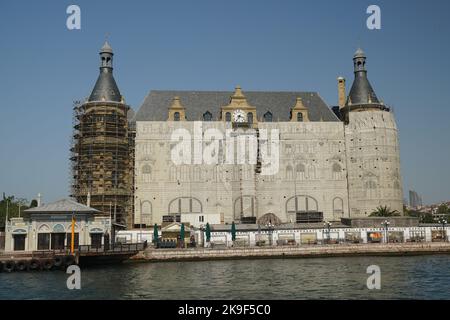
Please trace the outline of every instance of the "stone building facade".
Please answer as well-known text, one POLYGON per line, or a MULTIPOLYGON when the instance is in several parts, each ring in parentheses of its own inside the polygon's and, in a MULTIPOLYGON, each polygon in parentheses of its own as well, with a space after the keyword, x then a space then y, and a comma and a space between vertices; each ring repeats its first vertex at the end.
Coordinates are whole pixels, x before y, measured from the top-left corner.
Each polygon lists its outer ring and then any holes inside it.
POLYGON ((358 50, 353 58, 355 79, 349 95, 345 97, 345 79, 338 78, 339 109, 333 113, 316 92, 243 92, 239 86, 234 92, 212 91, 151 91, 133 120, 136 125, 135 152, 135 224, 149 225, 184 214, 192 213, 219 214, 223 223, 239 222, 244 223, 271 223, 333 221, 346 217, 363 217, 369 215, 377 206, 384 205, 401 212, 403 199, 397 130, 393 112, 378 99, 367 79, 366 58, 362 50, 358 50), (264 174, 264 150, 271 150, 272 145, 278 168, 271 174, 264 174), (241 143, 245 139, 246 162, 238 162, 241 143), (234 138, 234 145, 227 149, 227 138, 234 138))
POLYGON ((344 78, 338 77, 338 106, 330 109, 317 92, 291 92, 243 91, 239 86, 233 91, 196 91, 154 90, 149 93, 135 115, 124 101, 112 75, 112 48, 106 43, 100 53, 101 58, 100 75, 91 95, 78 109, 82 110, 75 125, 73 152, 73 195, 79 202, 86 203, 104 213, 117 212, 115 221, 131 227, 180 221, 182 215, 194 214, 199 224, 206 223, 209 216, 223 223, 231 222, 269 224, 335 221, 346 218, 367 216, 380 205, 402 212, 403 195, 400 168, 398 133, 393 112, 376 95, 367 78, 366 55, 359 48, 353 58, 355 79, 347 96, 344 78))

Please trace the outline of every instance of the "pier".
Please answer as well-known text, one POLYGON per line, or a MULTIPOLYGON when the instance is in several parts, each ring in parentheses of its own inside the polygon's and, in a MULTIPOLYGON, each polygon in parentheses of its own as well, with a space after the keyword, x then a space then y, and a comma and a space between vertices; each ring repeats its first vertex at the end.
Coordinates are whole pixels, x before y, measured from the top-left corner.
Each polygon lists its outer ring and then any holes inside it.
POLYGON ((238 259, 290 258, 338 257, 351 256, 391 256, 414 255, 437 254, 450 254, 450 243, 384 243, 382 244, 338 244, 316 245, 264 247, 224 248, 220 249, 205 248, 185 249, 159 249, 149 248, 132 257, 132 260, 157 262, 168 261, 188 261, 211 260, 238 259))
POLYGON ((61 250, 36 251, 28 252, 16 252, 0 253, 0 272, 27 271, 38 271, 65 270, 66 267, 73 264, 82 266, 98 264, 105 264, 118 263, 127 260, 131 257, 136 255, 146 249, 146 243, 135 243, 123 244, 119 243, 104 246, 80 245, 72 255, 69 249, 61 250))

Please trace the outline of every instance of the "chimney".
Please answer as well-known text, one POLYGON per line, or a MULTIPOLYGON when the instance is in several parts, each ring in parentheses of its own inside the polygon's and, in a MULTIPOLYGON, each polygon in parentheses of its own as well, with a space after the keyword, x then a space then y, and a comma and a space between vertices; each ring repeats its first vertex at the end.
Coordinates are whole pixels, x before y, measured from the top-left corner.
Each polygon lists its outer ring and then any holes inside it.
POLYGON ((340 109, 344 107, 345 105, 346 95, 345 82, 345 78, 341 77, 338 77, 338 104, 340 109))
POLYGON ((41 205, 41 195, 42 194, 38 193, 37 198, 37 207, 40 207, 41 205))
POLYGON ((86 206, 89 207, 90 207, 91 203, 91 197, 90 190, 87 195, 87 201, 86 206))

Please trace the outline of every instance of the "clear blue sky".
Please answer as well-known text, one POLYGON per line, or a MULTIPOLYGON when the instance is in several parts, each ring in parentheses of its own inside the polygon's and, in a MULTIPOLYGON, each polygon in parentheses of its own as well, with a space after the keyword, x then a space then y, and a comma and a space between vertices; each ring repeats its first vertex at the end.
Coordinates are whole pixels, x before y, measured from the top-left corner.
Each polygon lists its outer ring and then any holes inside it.
POLYGON ((401 160, 405 197, 411 188, 422 194, 426 203, 450 199, 450 172, 448 162, 450 158, 450 61, 449 57, 450 1, 236 1, 232 0, 160 1, 1 1, 0 5, 0 191, 31 199, 40 191, 46 202, 67 196, 69 192, 69 148, 72 129, 72 101, 89 95, 98 74, 98 53, 107 33, 115 54, 115 78, 127 102, 136 110, 151 89, 231 90, 238 83, 246 90, 285 90, 318 91, 329 105, 337 104, 337 76, 347 77, 348 90, 353 78, 351 57, 359 44, 368 56, 369 78, 378 96, 394 108, 400 131, 401 160), (66 7, 74 3, 81 7, 81 30, 68 31, 66 27, 66 7), (371 3, 381 6, 382 30, 366 29, 366 9, 371 3))

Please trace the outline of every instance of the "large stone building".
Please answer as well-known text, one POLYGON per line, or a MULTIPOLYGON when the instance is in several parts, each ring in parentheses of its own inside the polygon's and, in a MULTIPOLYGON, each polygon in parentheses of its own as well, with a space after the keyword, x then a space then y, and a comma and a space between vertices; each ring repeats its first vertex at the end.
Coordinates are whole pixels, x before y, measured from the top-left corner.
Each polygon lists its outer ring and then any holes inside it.
MULTIPOLYGON (((270 223, 328 221, 338 220, 343 217, 365 217, 381 204, 402 212, 403 199, 397 130, 393 112, 378 99, 367 78, 366 58, 361 49, 353 57, 355 78, 348 97, 345 92, 345 79, 338 78, 339 105, 331 110, 317 92, 245 92, 239 86, 232 91, 150 91, 131 122, 135 131, 129 143, 135 147, 129 153, 129 160, 134 163, 134 177, 127 179, 133 183, 134 208, 127 218, 135 225, 150 225, 167 221, 176 221, 179 216, 193 214, 201 220, 219 216, 222 223, 240 222, 265 224, 270 223)), ((114 97, 105 94, 85 103, 122 108, 124 115, 127 107, 120 99, 118 89, 114 97)))

